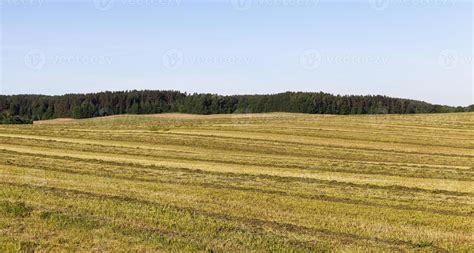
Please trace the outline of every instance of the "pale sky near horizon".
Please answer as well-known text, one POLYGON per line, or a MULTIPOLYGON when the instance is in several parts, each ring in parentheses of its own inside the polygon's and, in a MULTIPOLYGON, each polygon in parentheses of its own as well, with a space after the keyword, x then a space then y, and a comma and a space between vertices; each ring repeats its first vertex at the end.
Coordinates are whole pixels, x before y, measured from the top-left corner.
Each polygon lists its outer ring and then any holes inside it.
POLYGON ((327 92, 337 94, 377 94, 421 100, 433 103, 463 106, 474 103, 473 72, 473 1, 445 0, 377 0, 355 1, 293 0, 232 0, 216 1, 168 0, 90 0, 78 1, 49 0, 1 0, 1 39, 0 94, 47 94, 52 95, 110 90, 150 89, 227 94, 257 94, 290 91, 327 92))

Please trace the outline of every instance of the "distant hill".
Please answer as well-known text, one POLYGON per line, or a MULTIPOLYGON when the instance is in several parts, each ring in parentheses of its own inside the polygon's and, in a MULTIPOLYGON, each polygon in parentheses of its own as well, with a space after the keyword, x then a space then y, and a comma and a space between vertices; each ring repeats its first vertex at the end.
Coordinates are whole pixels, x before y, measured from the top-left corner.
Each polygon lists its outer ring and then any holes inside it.
POLYGON ((104 92, 85 94, 68 94, 60 96, 26 95, 0 96, 0 123, 11 124, 31 123, 32 121, 59 118, 86 118, 120 114, 150 114, 175 112, 197 114, 250 113, 275 112, 292 112, 316 114, 395 114, 436 113, 474 111, 474 105, 467 107, 455 107, 436 105, 420 101, 376 95, 359 96, 351 95, 342 96, 320 92, 316 93, 302 92, 289 92, 265 95, 237 95, 225 96, 214 94, 191 94, 174 91, 132 90, 134 91, 104 92))

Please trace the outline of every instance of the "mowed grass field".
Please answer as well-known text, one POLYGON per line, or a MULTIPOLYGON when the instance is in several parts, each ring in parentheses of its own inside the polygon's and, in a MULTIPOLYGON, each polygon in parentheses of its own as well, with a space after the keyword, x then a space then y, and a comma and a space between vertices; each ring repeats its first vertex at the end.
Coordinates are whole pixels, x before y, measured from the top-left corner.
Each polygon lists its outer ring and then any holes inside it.
POLYGON ((81 120, 53 120, 31 125, 0 125, 0 251, 91 251, 299 251, 379 251, 474 252, 474 113, 416 115, 342 116, 271 113, 264 114, 195 116, 174 114, 154 115, 127 115, 81 120))

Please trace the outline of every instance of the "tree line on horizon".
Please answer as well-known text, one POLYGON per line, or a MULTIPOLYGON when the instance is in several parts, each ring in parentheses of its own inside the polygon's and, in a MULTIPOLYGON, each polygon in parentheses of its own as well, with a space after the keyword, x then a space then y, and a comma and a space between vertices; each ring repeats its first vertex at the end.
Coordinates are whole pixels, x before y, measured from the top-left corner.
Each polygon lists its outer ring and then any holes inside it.
POLYGON ((122 114, 146 114, 167 113, 214 114, 247 113, 286 112, 317 114, 338 114, 342 115, 355 114, 395 114, 438 113, 474 111, 474 105, 467 107, 456 107, 436 105, 420 101, 376 95, 377 96, 336 95, 320 92, 316 93, 304 92, 289 92, 266 95, 234 95, 226 96, 214 94, 183 93, 178 91, 171 91, 133 90, 131 91, 103 92, 86 94, 69 94, 58 96, 34 95, 22 95, 0 96, 0 123, 7 124, 26 124, 34 121, 58 118, 73 118, 77 119, 122 114))

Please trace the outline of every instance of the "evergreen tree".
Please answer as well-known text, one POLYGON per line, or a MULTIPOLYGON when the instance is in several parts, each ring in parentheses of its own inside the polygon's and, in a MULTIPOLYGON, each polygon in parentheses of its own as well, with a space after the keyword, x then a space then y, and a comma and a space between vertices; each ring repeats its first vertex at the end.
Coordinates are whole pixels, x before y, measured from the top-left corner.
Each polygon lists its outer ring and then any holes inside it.
POLYGON ((453 107, 429 104, 425 102, 381 96, 337 96, 321 92, 317 93, 289 92, 267 95, 247 95, 225 96, 213 94, 189 94, 176 91, 152 91, 148 90, 140 91, 105 92, 88 94, 68 94, 61 96, 26 95, 6 96, 0 96, 0 123, 29 123, 33 120, 47 119, 63 117, 84 118, 128 113, 135 114, 147 114, 152 113, 175 112, 199 114, 238 113, 285 112, 292 112, 322 114, 388 114, 457 112, 466 111, 474 111, 474 105, 467 107, 453 107))

